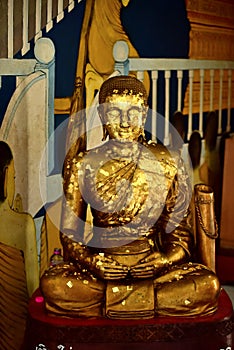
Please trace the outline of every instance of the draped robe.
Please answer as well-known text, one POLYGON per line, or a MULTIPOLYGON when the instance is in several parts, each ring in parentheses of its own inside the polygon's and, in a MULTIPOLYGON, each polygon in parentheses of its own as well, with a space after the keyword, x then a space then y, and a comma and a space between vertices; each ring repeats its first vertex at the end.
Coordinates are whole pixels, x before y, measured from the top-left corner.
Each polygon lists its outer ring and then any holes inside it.
MULTIPOLYGON (((64 171, 69 183, 63 183, 66 190, 64 199, 61 232, 61 239, 64 250, 65 259, 73 263, 70 274, 64 274, 70 266, 64 266, 46 274, 43 279, 42 288, 47 298, 47 309, 53 312, 68 315, 85 315, 85 306, 89 305, 87 315, 101 315, 106 300, 114 301, 110 293, 104 294, 111 282, 102 281, 91 274, 83 260, 84 254, 107 254, 120 263, 132 267, 144 257, 154 252, 166 253, 174 248, 179 247, 185 252, 183 260, 174 266, 168 266, 152 280, 139 283, 131 279, 133 287, 142 298, 152 299, 148 294, 149 290, 153 291, 153 312, 164 315, 191 315, 212 313, 216 309, 219 290, 219 283, 214 273, 201 264, 192 263, 194 248, 192 217, 190 206, 191 189, 188 175, 180 157, 159 144, 152 144, 126 141, 110 140, 102 146, 81 154, 67 163, 67 167, 64 171), (93 217, 93 232, 92 237, 87 243, 84 235, 87 207, 89 203, 93 217), (80 287, 70 289, 70 305, 68 294, 62 291, 65 284, 69 283, 72 274, 78 284, 77 278, 84 289, 84 279, 87 283, 83 292, 80 287), (90 304, 90 296, 97 291, 97 298, 93 305, 90 304), (76 263, 82 273, 77 277, 76 263), (66 278, 64 282, 58 281, 62 276, 66 278), (58 304, 58 289, 61 294, 58 304), (84 299, 88 296, 89 300, 85 304, 84 299), (86 291, 90 288, 91 295, 86 291), (65 305, 62 298, 66 299, 65 305), (90 312, 94 304, 95 308, 90 312), (83 250, 84 245, 88 248, 83 250)), ((132 291, 126 283, 117 281, 118 290, 125 285, 127 292, 123 299, 121 294, 119 307, 111 313, 119 318, 127 312, 128 318, 139 317, 137 318, 152 317, 152 302, 149 311, 144 304, 143 309, 135 308, 134 302, 135 298, 130 298, 132 291), (130 297, 129 309, 121 308, 130 297)), ((111 289, 115 289, 111 283, 111 289)))

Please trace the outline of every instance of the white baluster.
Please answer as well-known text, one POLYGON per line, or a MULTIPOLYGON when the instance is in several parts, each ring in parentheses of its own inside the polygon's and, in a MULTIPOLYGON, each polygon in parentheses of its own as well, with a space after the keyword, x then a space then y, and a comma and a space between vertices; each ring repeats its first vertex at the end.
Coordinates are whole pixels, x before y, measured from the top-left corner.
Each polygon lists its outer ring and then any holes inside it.
POLYGON ((68 10, 68 12, 71 12, 74 8, 75 4, 74 0, 73 1, 69 1, 68 10))
POLYGON ((228 107, 227 112, 227 125, 226 130, 228 133, 231 129, 231 93, 232 77, 232 70, 228 70, 228 104, 227 109, 228 107))
POLYGON ((14 28, 13 14, 14 8, 14 1, 12 0, 8 0, 8 58, 13 58, 14 52, 13 42, 14 28))
POLYGON ((222 98, 223 82, 223 69, 220 69, 220 78, 219 99, 219 118, 218 129, 218 133, 221 134, 222 132, 222 98))
POLYGON ((177 72, 178 88, 178 97, 177 110, 180 111, 182 110, 182 84, 183 72, 182 70, 178 70, 177 72))
POLYGON ((212 68, 210 71, 210 111, 213 111, 213 104, 214 88, 214 71, 212 68))
POLYGON ((189 140, 191 136, 192 132, 192 120, 193 102, 193 82, 194 72, 193 70, 189 70, 189 108, 188 125, 188 132, 187 139, 189 140))
POLYGON ((28 41, 28 25, 29 11, 29 7, 28 0, 23 0, 23 46, 21 52, 22 56, 23 56, 29 51, 30 47, 30 45, 28 41))
POLYGON ((157 87, 158 71, 153 71, 151 72, 152 84, 152 119, 151 128, 152 141, 156 141, 157 137, 156 138, 157 132, 157 87))
POLYGON ((36 15, 35 32, 35 36, 34 40, 35 42, 42 36, 41 25, 41 0, 36 0, 36 15))
POLYGON ((52 29, 53 25, 52 14, 52 0, 47 0, 47 17, 46 32, 47 32, 52 29))
POLYGON ((113 47, 113 56, 115 63, 114 70, 118 71, 123 75, 128 75, 129 71, 129 61, 128 59, 129 49, 128 45, 126 41, 121 40, 116 42, 113 47))
POLYGON ((200 69, 200 100, 199 117, 199 131, 202 138, 203 136, 203 108, 204 90, 204 69, 200 69))
POLYGON ((64 17, 63 4, 63 0, 58 0, 58 11, 57 20, 56 18, 57 23, 63 19, 64 17))
POLYGON ((170 93, 170 80, 171 72, 168 70, 166 70, 165 73, 165 126, 164 139, 164 143, 166 146, 169 145, 170 141, 169 134, 169 111, 170 93))

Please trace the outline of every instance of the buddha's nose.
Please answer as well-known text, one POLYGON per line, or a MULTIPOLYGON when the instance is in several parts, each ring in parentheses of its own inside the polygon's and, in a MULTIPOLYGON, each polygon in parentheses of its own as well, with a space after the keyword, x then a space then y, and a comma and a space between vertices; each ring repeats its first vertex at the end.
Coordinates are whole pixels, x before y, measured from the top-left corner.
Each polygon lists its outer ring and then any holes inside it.
POLYGON ((129 125, 128 116, 127 111, 122 111, 121 126, 124 127, 128 127, 129 125))

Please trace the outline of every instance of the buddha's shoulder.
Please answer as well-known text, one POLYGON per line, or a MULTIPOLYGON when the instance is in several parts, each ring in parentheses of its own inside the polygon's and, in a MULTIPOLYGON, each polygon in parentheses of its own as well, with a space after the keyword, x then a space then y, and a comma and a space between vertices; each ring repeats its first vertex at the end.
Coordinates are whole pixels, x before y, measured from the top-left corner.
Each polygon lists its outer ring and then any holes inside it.
POLYGON ((93 168, 97 169, 96 168, 103 163, 105 157, 108 150, 109 149, 104 149, 104 147, 97 147, 95 148, 81 152, 77 155, 75 162, 78 169, 80 168, 88 170, 92 170, 93 168))
POLYGON ((177 164, 180 157, 178 152, 175 151, 159 143, 156 143, 152 141, 150 141, 144 144, 153 154, 154 154, 158 161, 168 163, 168 162, 175 165, 177 164))

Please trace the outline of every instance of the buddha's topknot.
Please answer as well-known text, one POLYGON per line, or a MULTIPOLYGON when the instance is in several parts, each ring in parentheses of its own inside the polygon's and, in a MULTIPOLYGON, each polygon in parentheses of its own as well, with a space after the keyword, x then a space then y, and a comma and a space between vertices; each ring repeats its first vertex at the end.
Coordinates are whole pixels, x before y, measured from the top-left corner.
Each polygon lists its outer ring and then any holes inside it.
POLYGON ((99 96, 99 104, 105 103, 107 98, 108 97, 116 94, 117 95, 124 95, 122 94, 131 95, 137 95, 144 100, 144 103, 147 104, 148 96, 144 85, 141 81, 136 78, 132 76, 116 76, 105 80, 100 89, 99 96))

